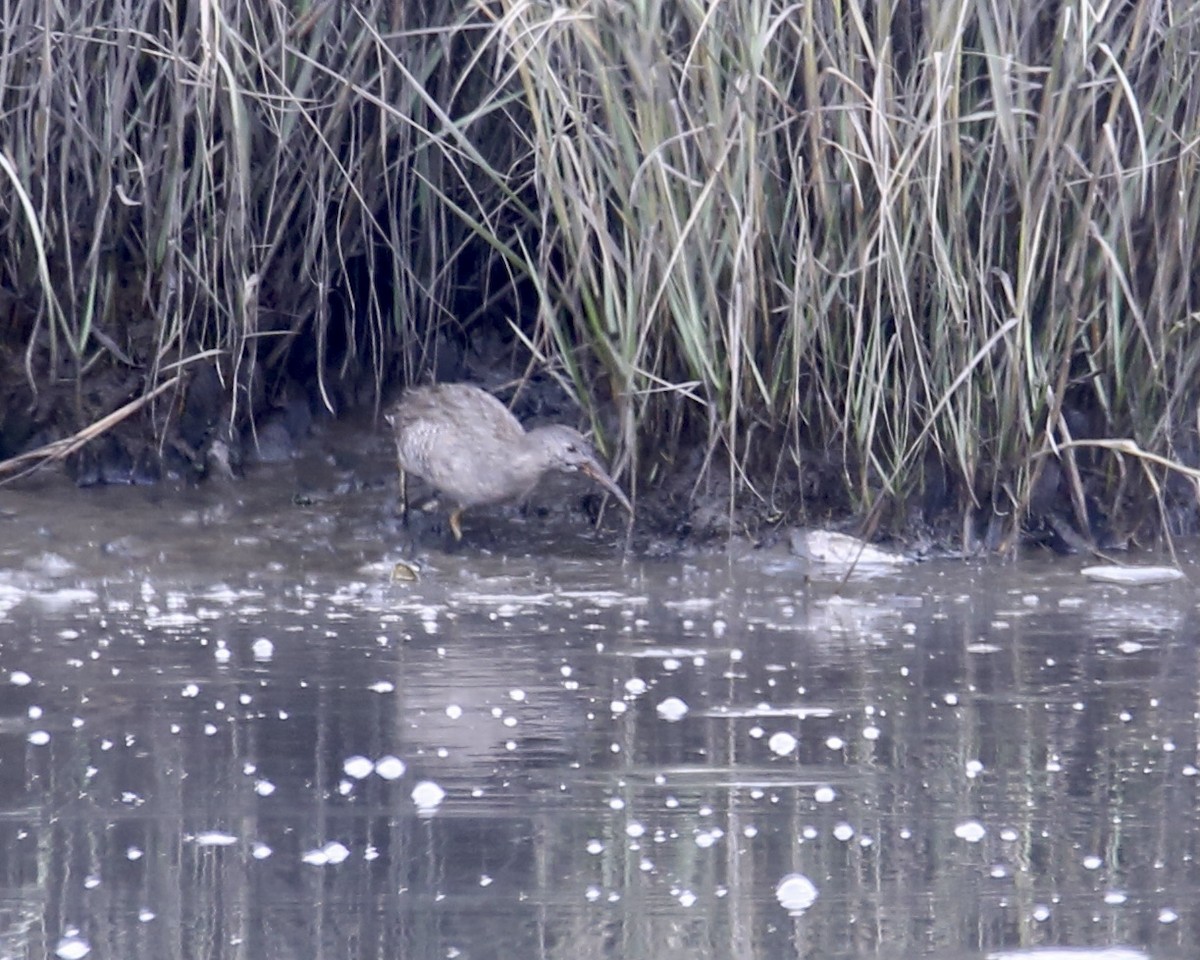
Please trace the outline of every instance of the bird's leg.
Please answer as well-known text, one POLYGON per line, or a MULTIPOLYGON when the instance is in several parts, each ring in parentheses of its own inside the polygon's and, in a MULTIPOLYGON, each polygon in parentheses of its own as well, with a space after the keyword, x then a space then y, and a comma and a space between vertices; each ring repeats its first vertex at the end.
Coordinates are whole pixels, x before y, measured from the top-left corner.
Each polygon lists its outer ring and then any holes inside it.
POLYGON ((449 516, 449 524, 454 537, 456 541, 461 541, 463 536, 461 526, 461 519, 464 508, 458 507, 451 512, 449 516))
POLYGON ((407 473, 402 467, 399 471, 399 513, 407 523, 408 515, 407 473))

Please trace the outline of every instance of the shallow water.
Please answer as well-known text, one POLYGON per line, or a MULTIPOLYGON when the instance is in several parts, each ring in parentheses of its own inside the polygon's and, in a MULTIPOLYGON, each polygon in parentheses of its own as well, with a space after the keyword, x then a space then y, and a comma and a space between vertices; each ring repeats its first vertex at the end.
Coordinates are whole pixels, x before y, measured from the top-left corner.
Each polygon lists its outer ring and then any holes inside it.
POLYGON ((138 958, 658 958, 1054 956, 1046 947, 1093 948, 1073 958, 1193 957, 1200 938, 1196 595, 1189 582, 1134 590, 1083 582, 1076 563, 1036 556, 1011 564, 926 563, 874 578, 809 578, 786 554, 735 549, 731 556, 621 562, 618 532, 546 530, 515 517, 475 518, 464 548, 415 547, 391 528, 385 487, 343 485, 313 465, 265 468, 243 484, 192 491, 109 489, 80 493, 52 483, 0 491, 0 958, 71 956, 138 958), (392 582, 387 573, 401 546, 423 564, 419 582, 392 582))

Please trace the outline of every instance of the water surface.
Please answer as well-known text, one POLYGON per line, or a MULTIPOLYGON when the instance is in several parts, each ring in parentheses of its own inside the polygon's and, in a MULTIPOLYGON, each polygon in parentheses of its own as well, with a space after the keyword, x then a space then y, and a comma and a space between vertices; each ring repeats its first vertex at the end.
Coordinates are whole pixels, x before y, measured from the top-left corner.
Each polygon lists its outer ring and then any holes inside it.
POLYGON ((0 492, 0 959, 83 955, 105 958, 542 958, 975 957, 1089 947, 1074 957, 1193 957, 1200 938, 1196 597, 1190 582, 1132 590, 1083 582, 1076 562, 1031 555, 1015 563, 927 562, 881 577, 811 578, 782 552, 745 550, 666 561, 621 560, 619 530, 542 531, 534 518, 475 517, 461 549, 409 543, 391 524, 384 490, 346 487, 314 500, 287 465, 235 485, 191 491, 111 489, 80 493, 45 484, 0 492), (419 582, 393 582, 378 562, 406 554, 423 563, 419 582))

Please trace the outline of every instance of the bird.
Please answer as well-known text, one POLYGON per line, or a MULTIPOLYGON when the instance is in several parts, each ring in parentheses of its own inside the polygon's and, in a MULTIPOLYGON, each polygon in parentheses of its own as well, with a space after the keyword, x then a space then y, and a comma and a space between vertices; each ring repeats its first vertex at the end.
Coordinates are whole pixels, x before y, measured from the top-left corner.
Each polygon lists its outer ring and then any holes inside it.
POLYGON ((456 542, 462 539, 461 517, 466 508, 517 501, 527 497, 547 471, 581 472, 613 495, 632 517, 634 510, 628 498, 608 473, 589 442, 577 430, 562 424, 543 425, 527 431, 509 409, 492 394, 472 384, 454 382, 409 388, 383 416, 392 428, 399 463, 401 512, 407 512, 407 475, 421 477, 455 505, 448 520, 456 542))

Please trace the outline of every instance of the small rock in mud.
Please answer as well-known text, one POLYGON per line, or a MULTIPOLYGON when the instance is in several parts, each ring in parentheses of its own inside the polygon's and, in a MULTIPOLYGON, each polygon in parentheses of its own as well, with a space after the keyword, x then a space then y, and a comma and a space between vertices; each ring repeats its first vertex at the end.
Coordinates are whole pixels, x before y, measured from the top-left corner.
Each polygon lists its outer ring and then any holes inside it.
POLYGON ((792 553, 811 562, 844 566, 864 566, 901 565, 911 563, 911 558, 877 548, 862 540, 843 534, 820 530, 794 529, 790 535, 792 553))

